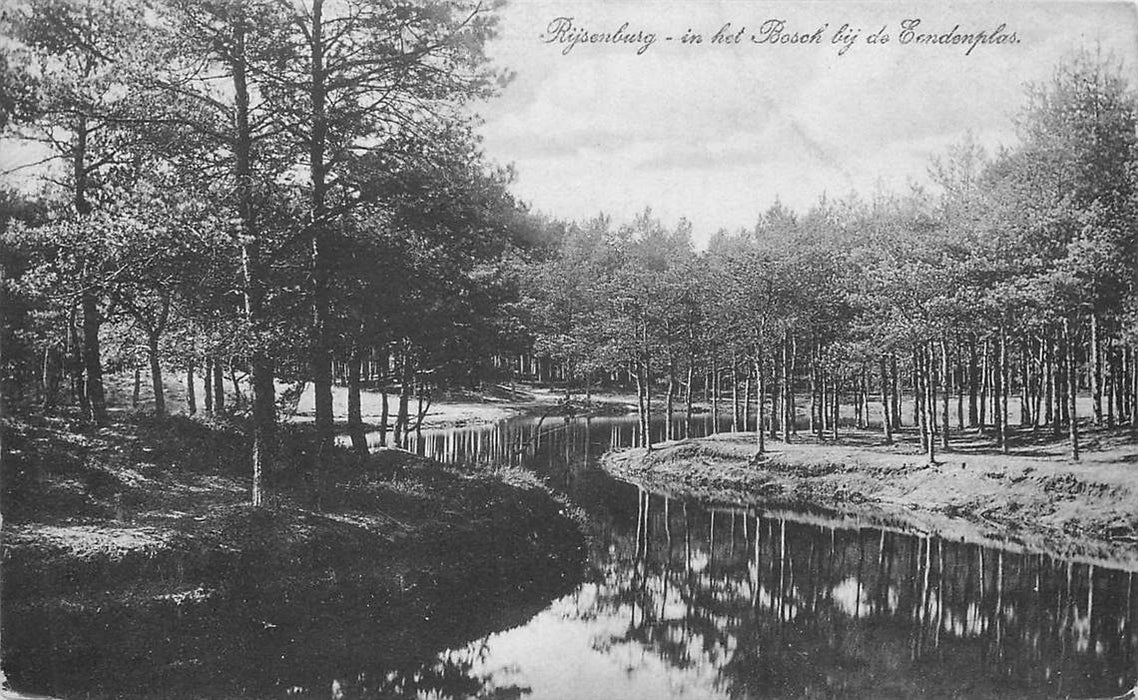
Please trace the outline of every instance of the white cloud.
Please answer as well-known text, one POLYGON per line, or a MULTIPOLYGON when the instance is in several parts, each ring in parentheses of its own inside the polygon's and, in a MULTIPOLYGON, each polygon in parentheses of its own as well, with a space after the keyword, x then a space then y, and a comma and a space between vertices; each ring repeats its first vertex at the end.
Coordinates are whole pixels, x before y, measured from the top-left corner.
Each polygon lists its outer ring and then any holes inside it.
POLYGON ((517 164, 519 195, 550 214, 579 219, 602 210, 626 218, 648 205, 668 221, 687 215, 702 238, 720 227, 747 227, 778 196, 791 207, 806 208, 824 192, 839 197, 854 189, 868 195, 879 181, 900 188, 910 179, 926 183, 929 158, 972 131, 986 147, 1012 141, 1012 118, 1022 103, 1024 82, 1046 80, 1060 57, 1078 47, 1099 46, 1134 67, 1138 35, 1135 8, 1128 3, 991 3, 725 2, 681 2, 646 0, 566 2, 518 1, 504 11, 501 37, 490 50, 500 63, 517 71, 517 81, 483 109, 485 146, 491 158, 517 164), (883 47, 857 43, 840 57, 834 46, 680 46, 664 40, 692 28, 709 36, 727 21, 750 32, 769 18, 786 19, 788 30, 811 31, 824 24, 826 41, 843 22, 865 35, 885 26, 894 39, 883 47), (660 37, 641 57, 630 46, 577 45, 567 54, 539 39, 551 18, 571 15, 578 26, 609 33, 627 21, 631 30, 656 31, 660 37), (895 37, 900 19, 920 17, 922 32, 989 30, 1003 23, 1021 39, 1016 46, 978 46, 969 57, 960 46, 901 46, 895 37))

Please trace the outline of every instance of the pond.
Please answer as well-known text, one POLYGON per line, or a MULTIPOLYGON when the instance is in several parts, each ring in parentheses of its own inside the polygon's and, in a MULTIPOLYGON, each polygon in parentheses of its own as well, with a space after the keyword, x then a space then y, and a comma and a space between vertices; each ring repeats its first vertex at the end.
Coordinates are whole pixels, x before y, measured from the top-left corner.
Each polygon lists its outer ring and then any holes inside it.
MULTIPOLYGON (((583 513, 591 542, 582 579, 554 594, 534 585, 532 599, 488 598, 472 586, 444 591, 431 605, 430 620, 411 638, 395 637, 385 621, 399 616, 367 586, 338 581, 335 586, 268 599, 260 591, 237 588, 233 600, 208 601, 191 613, 173 605, 163 614, 54 610, 36 625, 63 631, 69 652, 43 646, 25 649, 19 665, 59 697, 144 698, 524 698, 558 700, 597 698, 1047 697, 1106 698, 1126 693, 1138 678, 1133 572, 1120 568, 1066 560, 1008 545, 1004 549, 938 538, 897 524, 882 527, 834 513, 763 509, 669 498, 608 477, 596 464, 604 451, 631 445, 638 429, 636 417, 558 418, 516 418, 491 426, 424 432, 414 438, 411 449, 450 463, 522 466, 539 474, 583 513)), ((710 431, 710 417, 697 417, 685 430, 695 437, 710 431)))
MULTIPOLYGON (((632 418, 544 419, 522 418, 487 428, 425 432, 411 447, 448 462, 513 462, 537 471, 586 513, 593 538, 584 582, 521 625, 448 650, 413 667, 336 682, 335 691, 344 697, 711 698, 810 697, 1110 697, 1127 692, 1138 678, 1138 633, 1133 626, 1133 572, 1060 560, 1044 554, 951 541, 901 527, 880 528, 824 513, 770 511, 670 499, 609 478, 595 466, 604 450, 631 444, 638 424, 632 418)), ((696 419, 690 429, 694 437, 710 429, 710 419, 696 419)))

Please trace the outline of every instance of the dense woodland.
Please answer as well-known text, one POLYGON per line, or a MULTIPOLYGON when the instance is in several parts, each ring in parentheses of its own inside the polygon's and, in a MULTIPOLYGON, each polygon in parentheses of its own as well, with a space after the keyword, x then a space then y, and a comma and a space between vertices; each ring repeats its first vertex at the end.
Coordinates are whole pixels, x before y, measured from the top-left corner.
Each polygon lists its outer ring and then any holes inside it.
POLYGON ((695 251, 688 222, 667 229, 647 211, 630 224, 615 226, 605 217, 567 227, 554 254, 532 266, 530 319, 536 357, 549 357, 565 380, 582 384, 624 376, 635 384, 644 427, 654 412, 666 415, 666 436, 679 436, 677 413, 689 414, 696 398, 709 403, 717 426, 721 409, 730 412, 735 429, 755 430, 760 455, 768 436, 791 442, 801 429, 838 440, 842 404, 852 408, 857 427, 866 428, 873 403, 886 444, 903 424, 916 426, 930 462, 939 447, 951 448, 951 431, 986 430, 1006 452, 1012 430, 1068 436, 1072 458, 1078 459, 1080 417, 1102 426, 1136 425, 1138 302, 1136 101, 1119 65, 1084 53, 1058 65, 1050 82, 1029 87, 1017 124, 1020 142, 988 154, 969 137, 929 164, 937 192, 915 187, 903 194, 878 193, 835 200, 824 196, 803 215, 776 204, 749 229, 717 232, 704 252, 695 251), (1093 415, 1078 416, 1076 397, 1089 392, 1093 415), (912 398, 912 417, 902 416, 902 394, 912 398), (1018 416, 1009 411, 1010 397, 1018 397, 1018 416))
POLYGON ((7 173, 3 204, 3 382, 6 413, 77 412, 93 426, 108 421, 104 374, 149 375, 157 414, 165 413, 163 373, 179 372, 190 388, 189 412, 230 416, 248 426, 253 452, 252 502, 262 503, 277 444, 276 428, 306 387, 314 388, 316 454, 327 453, 343 419, 357 449, 365 450, 359 392, 383 391, 382 442, 402 445, 438 391, 527 378, 590 394, 594 387, 636 387, 642 422, 663 413, 671 437, 697 402, 756 434, 759 454, 771 438, 790 442, 806 431, 837 440, 842 405, 862 428, 876 415, 885 443, 903 426, 917 426, 930 461, 962 430, 985 430, 1003 450, 1022 432, 1063 434, 1078 458, 1080 423, 1135 429, 1138 394, 1138 155, 1135 95, 1120 64, 1082 53, 1057 66, 1052 80, 1025 91, 1016 142, 991 153, 967 139, 929 164, 936 188, 821 199, 806 213, 775 205, 751 227, 718 233, 700 251, 688 223, 666 227, 647 210, 632 222, 559 222, 537 215, 510 195, 510 173, 481 154, 470 103, 492 97, 510 78, 482 53, 494 30, 493 7, 459 2, 164 0, 145 5, 117 0, 20 2, 4 19, 1 121, 7 143, 30 143, 34 161, 7 173), (331 388, 348 386, 348 415, 334 416, 331 388), (1091 415, 1079 415, 1078 394, 1090 397, 1091 415), (195 406, 193 387, 204 385, 204 406, 195 406))

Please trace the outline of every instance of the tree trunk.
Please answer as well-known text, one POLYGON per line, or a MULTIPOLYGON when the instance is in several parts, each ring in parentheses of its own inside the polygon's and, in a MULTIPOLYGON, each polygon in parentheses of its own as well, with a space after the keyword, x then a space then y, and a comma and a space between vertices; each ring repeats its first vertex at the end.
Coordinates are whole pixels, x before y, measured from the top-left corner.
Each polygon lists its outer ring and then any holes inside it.
POLYGON ((1033 434, 1037 433, 1041 422, 1041 414, 1043 397, 1045 392, 1043 387, 1045 382, 1044 377, 1046 370, 1044 362, 1045 354, 1045 344, 1041 337, 1038 340, 1038 351, 1037 360, 1038 372, 1032 372, 1033 378, 1033 399, 1032 422, 1031 426, 1033 434))
POLYGON ((837 373, 835 372, 832 391, 832 407, 831 432, 833 440, 837 441, 839 436, 841 385, 840 379, 837 373))
POLYGON ((1063 323, 1064 340, 1066 351, 1067 388, 1069 420, 1069 435, 1072 459, 1079 462, 1080 456, 1077 414, 1077 390, 1076 367, 1073 337, 1071 335, 1069 319, 1064 318, 1063 323))
POLYGON ((1009 389, 1008 384, 1009 375, 1007 351, 1007 331, 1005 325, 1001 323, 998 354, 999 356, 997 368, 998 376, 997 399, 999 403, 997 424, 999 444, 1002 452, 1007 453, 1009 449, 1007 424, 1009 415, 1008 406, 1009 389))
POLYGON ((1031 424, 1031 407, 1029 373, 1029 355, 1027 345, 1025 340, 1021 338, 1018 344, 1019 348, 1019 359, 1020 407, 1020 424, 1021 430, 1031 424))
POLYGON ((389 415, 389 397, 385 386, 381 391, 381 414, 380 427, 379 446, 387 446, 387 439, 389 415))
POLYGON ((418 439, 417 450, 417 454, 424 454, 425 445, 422 441, 422 424, 430 408, 433 398, 428 390, 426 395, 424 395, 425 387, 423 382, 416 382, 416 395, 417 401, 416 418, 416 422, 413 429, 418 439))
POLYGON ((1127 346, 1120 349, 1120 362, 1119 383, 1122 390, 1119 404, 1120 422, 1123 416, 1128 421, 1132 431, 1138 429, 1138 417, 1135 412, 1135 401, 1138 397, 1138 372, 1135 372, 1134 363, 1135 353, 1133 347, 1127 346))
POLYGON ((812 344, 809 356, 809 382, 810 395, 809 418, 808 428, 812 436, 816 431, 816 427, 818 420, 818 398, 819 386, 816 357, 816 353, 812 344))
POLYGON ((1057 367, 1058 363, 1057 346, 1052 333, 1048 332, 1040 339, 1045 348, 1046 362, 1043 370, 1046 384, 1046 400, 1045 421, 1050 427, 1052 434, 1057 435, 1059 431, 1058 420, 1059 413, 1057 409, 1058 371, 1057 367))
MULTIPOLYGON (((263 329, 263 275, 258 224, 254 199, 253 168, 253 140, 250 122, 250 102, 247 81, 246 37, 247 21, 240 10, 232 25, 233 38, 230 65, 233 74, 235 131, 233 140, 235 189, 240 225, 238 237, 241 243, 244 308, 246 322, 255 332, 263 329)), ((276 419, 275 408, 274 363, 259 340, 250 353, 252 381, 252 428, 253 434, 251 499, 254 506, 263 506, 266 475, 272 468, 276 419)), ((220 363, 215 360, 214 369, 215 410, 220 414, 224 409, 224 390, 220 363)))
POLYGON ((1135 415, 1135 405, 1138 400, 1138 372, 1134 371, 1134 360, 1135 352, 1133 347, 1128 347, 1127 349, 1129 372, 1129 397, 1128 404, 1130 409, 1128 414, 1130 423, 1130 429, 1132 433, 1138 434, 1138 416, 1135 415))
POLYGON ((186 367, 187 403, 187 407, 189 415, 195 415, 197 411, 196 390, 194 371, 194 359, 192 355, 188 358, 186 367))
POLYGON ((913 392, 914 398, 913 413, 914 423, 918 428, 921 441, 922 450, 928 450, 927 439, 929 434, 924 403, 926 398, 922 382, 922 358, 924 350, 923 345, 919 345, 913 348, 912 362, 913 392))
POLYGON ((1104 392, 1106 396, 1106 424, 1109 429, 1115 427, 1115 401, 1116 387, 1117 383, 1113 348, 1108 344, 1103 350, 1106 356, 1104 364, 1105 375, 1104 380, 1104 392))
POLYGON ((1056 338, 1057 345, 1062 342, 1062 352, 1056 368, 1057 374, 1056 391, 1059 413, 1059 421, 1061 426, 1067 426, 1070 420, 1069 403, 1066 399, 1072 388, 1068 385, 1069 375, 1068 370, 1074 348, 1069 344, 1065 330, 1061 330, 1062 338, 1056 338))
POLYGON ((161 368, 160 343, 168 319, 171 301, 168 294, 162 294, 160 310, 155 318, 135 310, 136 317, 141 324, 145 324, 147 335, 147 343, 154 400, 154 411, 156 415, 163 416, 167 414, 162 373, 161 368))
POLYGON ((684 438, 688 437, 691 425, 693 405, 693 393, 694 369, 695 359, 693 355, 689 357, 689 362, 687 370, 687 378, 685 394, 685 419, 684 438))
POLYGON ((784 337, 782 345, 781 368, 781 378, 780 387, 782 395, 782 418, 781 423, 783 443, 790 443, 793 420, 793 403, 791 387, 791 368, 790 337, 789 332, 784 337))
POLYGON ((732 432, 737 432, 740 430, 738 386, 739 385, 737 358, 733 351, 732 356, 731 376, 732 380, 731 385, 732 411, 732 432))
POLYGON ((86 381, 85 386, 85 395, 89 404, 88 418, 98 425, 103 425, 107 422, 106 402, 102 374, 99 329, 102 321, 98 306, 98 301, 94 291, 88 290, 82 294, 83 328, 83 356, 86 381))
POLYGON ((977 427, 979 423, 979 412, 978 399, 980 378, 979 367, 979 361, 975 333, 969 336, 968 345, 969 349, 968 382, 969 401, 968 410, 968 427, 977 427))
POLYGON ((327 164, 325 158, 327 127, 322 7, 324 0, 313 0, 310 7, 311 29, 309 39, 310 57, 310 74, 309 95, 311 114, 309 140, 309 173, 311 184, 310 219, 313 284, 313 344, 311 367, 315 397, 315 423, 319 451, 323 452, 332 446, 334 435, 334 421, 332 391, 332 350, 330 342, 331 304, 329 286, 331 264, 327 241, 328 231, 326 200, 327 164))
POLYGON ((719 431, 719 400, 720 396, 719 375, 719 370, 717 362, 717 355, 713 346, 711 356, 711 392, 712 414, 712 434, 717 434, 719 431))
POLYGON ((772 372, 770 378, 770 385, 771 407, 768 418, 769 424, 769 438, 777 439, 783 423, 784 412, 783 407, 780 376, 783 365, 780 353, 776 350, 771 353, 770 358, 772 366, 772 372))
POLYGON ((1119 383, 1121 388, 1120 415, 1125 417, 1133 431, 1138 425, 1138 416, 1135 411, 1135 400, 1138 396, 1138 386, 1134 383, 1138 382, 1138 372, 1135 372, 1134 363, 1134 350, 1128 346, 1120 349, 1120 357, 1119 361, 1120 371, 1119 383))
POLYGON ((158 416, 166 416, 166 411, 163 382, 159 351, 159 338, 152 333, 148 339, 148 350, 150 370, 154 400, 154 413, 158 416))
POLYGON ((899 430, 902 426, 900 386, 897 358, 895 353, 890 353, 891 369, 891 394, 892 408, 891 413, 894 430, 899 430))
MULTIPOLYGON (((82 314, 82 360, 85 379, 82 404, 87 418, 97 425, 105 424, 107 419, 105 397, 102 374, 99 330, 102 320, 98 307, 98 295, 92 280, 85 274, 80 274, 83 289, 80 295, 80 303, 82 314)), ((76 116, 75 133, 76 139, 73 151, 73 202, 78 216, 83 219, 90 213, 91 207, 86 197, 87 181, 87 139, 90 132, 87 121, 87 115, 81 113, 76 116)))
POLYGON ((930 435, 934 438, 940 433, 938 406, 938 394, 937 390, 938 382, 938 368, 936 362, 934 342, 929 341, 925 347, 924 362, 926 398, 926 405, 931 431, 930 435))
POLYGON ((353 450, 362 455, 366 455, 368 450, 362 419, 361 402, 361 359, 358 344, 353 342, 347 362, 347 426, 353 450))
POLYGON ((1123 423, 1127 421, 1128 416, 1127 405, 1127 378, 1125 362, 1126 354, 1126 347, 1119 347, 1115 354, 1115 369, 1112 373, 1114 377, 1115 389, 1115 404, 1119 423, 1123 423))
POLYGON ((231 359, 229 368, 230 372, 230 378, 233 389, 234 397, 234 407, 235 411, 241 410, 243 403, 243 396, 240 388, 240 384, 237 375, 236 366, 231 359))
POLYGON ((646 451, 651 452, 653 448, 653 443, 651 433, 651 392, 652 380, 650 351, 648 347, 646 331, 645 325, 644 346, 644 385, 645 389, 644 438, 646 451))
POLYGON ((941 439, 942 447, 946 449, 949 447, 949 436, 951 381, 951 376, 949 370, 948 350, 946 341, 942 338, 940 342, 941 368, 942 409, 941 432, 941 439))
POLYGON ((637 393, 637 412, 639 435, 638 439, 634 442, 636 447, 643 447, 645 444, 645 417, 646 409, 644 397, 644 384, 642 367, 641 363, 633 361, 633 371, 637 393))
POLYGON ((797 367, 797 342, 795 334, 789 333, 789 355, 787 359, 788 369, 783 386, 784 392, 785 421, 789 429, 785 442, 789 442, 790 435, 797 436, 796 403, 794 390, 797 367))
POLYGON ((858 428, 866 431, 869 427, 869 371, 864 363, 861 366, 860 390, 861 396, 861 400, 858 405, 858 411, 859 415, 858 428))
POLYGON ((137 409, 140 400, 141 386, 141 367, 136 363, 133 372, 132 401, 132 409, 137 409))
POLYGON ((207 415, 213 415, 213 388, 212 384, 213 380, 213 374, 212 369, 213 363, 210 357, 206 355, 203 366, 202 377, 203 381, 204 403, 204 410, 207 415))
POLYGON ((819 439, 824 438, 825 432, 829 427, 831 419, 830 396, 832 389, 826 367, 820 363, 819 372, 819 414, 818 431, 817 435, 819 439))
POLYGON ((407 430, 409 426, 409 401, 413 389, 414 369, 406 347, 402 357, 402 364, 401 381, 398 410, 394 430, 395 447, 405 448, 408 441, 407 430))
POLYGON ((893 444, 893 429, 889 398, 888 378, 885 358, 883 354, 879 359, 880 385, 881 389, 882 425, 886 444, 893 444))
POLYGON ((1090 319, 1090 338, 1089 355, 1091 362, 1090 372, 1094 425, 1099 426, 1103 425, 1103 368, 1101 359, 1100 336, 1100 326, 1097 313, 1092 312, 1090 319))
POLYGON ((765 452, 765 428, 764 424, 765 414, 765 386, 762 361, 762 351, 760 347, 756 347, 755 353, 754 368, 756 379, 757 407, 756 428, 756 441, 757 455, 762 456, 765 452))
MULTIPOLYGON (((920 400, 923 402, 925 398, 924 394, 918 387, 922 378, 918 377, 919 371, 916 359, 914 357, 914 364, 912 372, 912 383, 914 395, 920 395, 920 400)), ((920 411, 925 409, 924 405, 918 406, 917 401, 914 401, 913 409, 913 420, 914 424, 919 425, 920 421, 920 411)))
POLYGON ((70 310, 66 336, 68 345, 65 351, 68 358, 68 366, 72 399, 78 402, 84 415, 90 414, 90 408, 84 384, 84 366, 82 354, 82 343, 79 332, 77 316, 77 303, 70 310))
POLYGON ((745 370, 743 382, 744 389, 743 393, 742 412, 742 431, 745 432, 749 430, 750 412, 752 383, 751 382, 751 373, 747 368, 747 364, 744 360, 744 370, 745 370))
POLYGON ((963 432, 966 428, 965 417, 965 399, 966 371, 962 355, 960 343, 958 339, 955 343, 953 379, 957 402, 957 428, 959 432, 963 432))
POLYGON ((926 438, 927 462, 931 465, 935 464, 936 442, 932 417, 935 411, 936 400, 935 393, 935 381, 932 370, 932 352, 928 346, 922 346, 921 351, 921 370, 924 396, 922 416, 924 421, 926 438))
POLYGON ((42 378, 43 395, 41 407, 45 411, 50 411, 55 405, 59 382, 59 363, 56 357, 56 345, 49 344, 45 346, 43 355, 42 378))
POLYGON ((979 403, 978 432, 983 434, 987 422, 988 392, 990 373, 990 342, 988 338, 985 338, 981 360, 981 368, 979 392, 979 403))

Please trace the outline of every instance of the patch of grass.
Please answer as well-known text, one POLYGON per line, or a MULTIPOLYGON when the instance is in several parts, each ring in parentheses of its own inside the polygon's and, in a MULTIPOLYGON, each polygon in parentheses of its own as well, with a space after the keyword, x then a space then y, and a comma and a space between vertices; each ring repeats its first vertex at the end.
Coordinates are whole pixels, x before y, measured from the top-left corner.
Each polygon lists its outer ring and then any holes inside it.
POLYGON ((513 470, 481 473, 452 469, 398 450, 383 450, 367 458, 338 448, 318 460, 307 448, 313 441, 310 426, 282 426, 277 460, 267 478, 272 493, 267 508, 249 506, 249 445, 237 423, 131 415, 104 428, 77 432, 65 421, 6 421, 2 505, 5 521, 6 594, 16 597, 47 597, 95 589, 123 597, 145 580, 166 579, 176 570, 177 583, 222 586, 233 579, 252 575, 271 584, 287 579, 297 584, 329 567, 347 569, 367 551, 367 568, 387 556, 395 568, 439 568, 453 563, 430 560, 449 556, 460 567, 479 557, 531 558, 549 564, 551 552, 566 567, 581 543, 560 503, 533 477, 513 470), (513 540, 516 527, 535 534, 532 547, 513 540))

